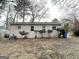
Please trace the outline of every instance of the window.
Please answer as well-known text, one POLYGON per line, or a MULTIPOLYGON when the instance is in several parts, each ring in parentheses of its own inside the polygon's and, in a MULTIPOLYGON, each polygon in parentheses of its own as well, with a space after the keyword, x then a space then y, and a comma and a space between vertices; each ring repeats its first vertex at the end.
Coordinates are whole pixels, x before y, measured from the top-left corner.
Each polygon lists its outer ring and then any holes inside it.
POLYGON ((56 26, 53 26, 52 29, 55 30, 56 30, 56 26))
POLYGON ((34 31, 34 26, 31 26, 31 31, 34 31))
POLYGON ((18 29, 21 29, 21 26, 19 24, 18 29))

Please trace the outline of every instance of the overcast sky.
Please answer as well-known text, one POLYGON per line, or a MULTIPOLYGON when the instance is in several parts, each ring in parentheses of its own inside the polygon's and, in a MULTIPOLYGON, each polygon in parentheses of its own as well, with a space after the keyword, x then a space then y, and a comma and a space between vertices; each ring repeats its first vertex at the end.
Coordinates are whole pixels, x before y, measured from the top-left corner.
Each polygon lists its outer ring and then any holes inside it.
MULTIPOLYGON (((55 18, 58 18, 56 19, 61 20, 63 18, 73 19, 74 17, 71 15, 69 15, 73 13, 77 16, 78 19, 79 17, 78 18, 79 14, 79 0, 45 0, 47 3, 46 7, 49 8, 49 13, 50 15, 48 19, 41 20, 44 21, 51 21, 55 18), (77 5, 77 6, 76 7, 76 5, 77 5), (73 11, 74 9, 74 12, 73 11)), ((4 22, 2 21, 6 19, 5 15, 6 17, 7 11, 6 11, 3 13, 2 13, 1 17, 2 16, 0 20, 0 22, 2 22, 4 22)), ((11 11, 12 15, 14 14, 14 11, 11 11)), ((14 5, 14 3, 12 4, 11 2, 10 5, 13 5, 14 5)), ((12 9, 14 8, 11 6, 11 10, 12 9)), ((35 0, 38 2, 39 2, 39 0, 35 0)), ((8 9, 8 8, 9 7, 5 8, 8 9)), ((40 0, 42 1, 44 0, 40 0)), ((1 24, 3 23, 0 23, 1 24)))

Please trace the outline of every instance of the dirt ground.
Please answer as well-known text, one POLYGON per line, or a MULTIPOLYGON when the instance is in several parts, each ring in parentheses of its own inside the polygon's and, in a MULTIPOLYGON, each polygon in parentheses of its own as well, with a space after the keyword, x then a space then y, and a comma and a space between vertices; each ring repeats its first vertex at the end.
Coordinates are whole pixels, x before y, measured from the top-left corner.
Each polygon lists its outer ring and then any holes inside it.
POLYGON ((10 40, 5 40, 0 42, 0 56, 8 56, 9 58, 10 59, 79 59, 79 37, 71 37, 73 38, 69 38, 65 39, 61 38, 45 39, 19 39, 15 41, 11 40, 9 41, 10 40))

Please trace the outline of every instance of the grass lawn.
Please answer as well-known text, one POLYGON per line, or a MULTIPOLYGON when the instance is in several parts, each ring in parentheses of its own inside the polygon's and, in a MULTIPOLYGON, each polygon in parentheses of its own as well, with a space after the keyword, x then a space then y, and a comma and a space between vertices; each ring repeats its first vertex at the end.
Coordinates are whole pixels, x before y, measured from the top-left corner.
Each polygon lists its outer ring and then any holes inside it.
POLYGON ((8 41, 10 40, 3 42, 2 40, 0 43, 0 56, 8 56, 9 58, 10 59, 79 59, 79 37, 72 37, 74 38, 62 39, 58 38, 48 39, 27 39, 23 40, 19 39, 15 41, 8 41))

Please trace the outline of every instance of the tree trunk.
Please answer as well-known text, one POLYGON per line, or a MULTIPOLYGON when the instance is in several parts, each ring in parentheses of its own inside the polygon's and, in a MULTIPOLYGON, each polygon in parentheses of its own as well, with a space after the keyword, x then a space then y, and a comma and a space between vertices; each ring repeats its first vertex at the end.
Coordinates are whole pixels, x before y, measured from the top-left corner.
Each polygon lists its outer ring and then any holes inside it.
POLYGON ((15 19, 17 15, 22 9, 20 9, 20 10, 16 12, 15 17, 14 15, 13 24, 15 21, 15 19))
POLYGON ((31 22, 34 22, 35 18, 33 12, 32 13, 32 17, 31 22))
POLYGON ((25 19, 24 20, 25 15, 24 11, 25 12, 24 8, 23 10, 23 23, 25 19))
POLYGON ((10 6, 9 4, 9 9, 7 13, 6 22, 6 30, 8 30, 9 24, 8 15, 9 17, 10 10, 10 6))

